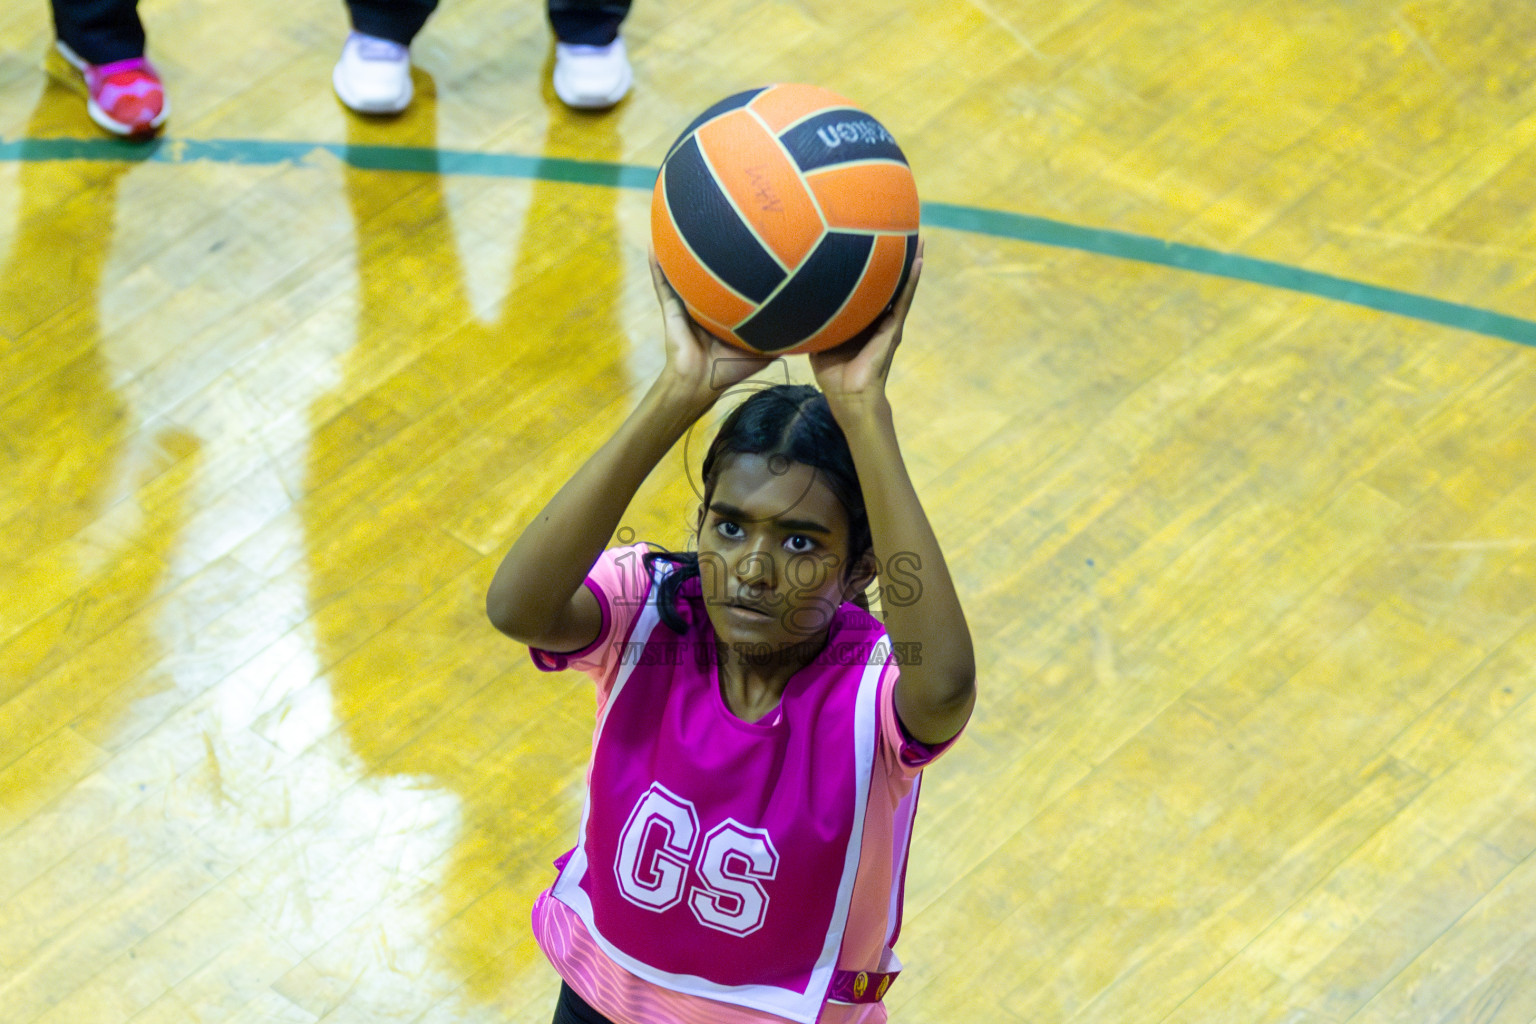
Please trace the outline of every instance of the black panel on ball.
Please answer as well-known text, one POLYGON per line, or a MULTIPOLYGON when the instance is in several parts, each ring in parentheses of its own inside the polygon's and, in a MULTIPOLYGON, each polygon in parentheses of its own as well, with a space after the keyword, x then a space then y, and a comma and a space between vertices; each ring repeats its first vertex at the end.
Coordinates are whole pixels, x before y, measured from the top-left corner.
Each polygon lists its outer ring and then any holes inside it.
POLYGON ((779 293, 736 329, 737 335, 760 352, 775 352, 790 348, 816 333, 837 314, 857 286, 865 271, 874 242, 874 236, 829 232, 779 293))
POLYGON ((676 148, 693 133, 707 122, 724 113, 744 106, 767 88, 766 86, 737 93, 725 98, 711 106, 691 122, 677 138, 669 150, 667 159, 676 148))
POLYGON ((869 340, 880 326, 881 322, 894 306, 896 300, 906 284, 916 252, 917 242, 917 235, 913 234, 907 237, 903 267, 890 298, 880 313, 871 323, 842 343, 848 345, 861 345, 869 340))
POLYGON ((663 165, 665 201, 680 234, 702 263, 724 283, 754 303, 763 302, 785 277, 785 271, 744 224, 706 165, 696 138, 689 138, 663 165))
POLYGON ((784 132, 780 138, 801 170, 807 172, 822 167, 863 160, 885 160, 907 164, 906 158, 889 132, 869 114, 855 108, 838 108, 824 111, 784 132))

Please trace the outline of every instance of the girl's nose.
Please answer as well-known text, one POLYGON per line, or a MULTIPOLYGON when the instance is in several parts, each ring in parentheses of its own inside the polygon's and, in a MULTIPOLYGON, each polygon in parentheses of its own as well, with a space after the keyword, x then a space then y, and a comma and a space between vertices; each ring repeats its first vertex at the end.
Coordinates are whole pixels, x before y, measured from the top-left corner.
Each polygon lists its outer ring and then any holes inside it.
POLYGON ((736 572, 739 580, 744 584, 771 588, 774 583, 775 574, 773 560, 769 553, 760 549, 745 552, 736 565, 736 572))

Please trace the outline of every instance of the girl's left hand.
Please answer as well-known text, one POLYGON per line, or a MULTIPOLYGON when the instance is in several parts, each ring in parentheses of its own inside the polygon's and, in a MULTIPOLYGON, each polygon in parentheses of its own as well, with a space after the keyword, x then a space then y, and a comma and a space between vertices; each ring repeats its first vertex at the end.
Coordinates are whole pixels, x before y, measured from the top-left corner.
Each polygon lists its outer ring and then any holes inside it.
POLYGON ((923 242, 920 238, 904 289, 875 330, 863 343, 853 341, 825 351, 809 354, 809 361, 818 385, 830 400, 863 395, 883 395, 894 354, 901 341, 905 320, 910 308, 923 264, 923 242))
POLYGON ((650 258, 651 273, 663 317, 666 352, 665 372, 711 403, 726 390, 768 365, 772 361, 731 346, 710 334, 689 316, 685 305, 665 277, 653 253, 650 258))

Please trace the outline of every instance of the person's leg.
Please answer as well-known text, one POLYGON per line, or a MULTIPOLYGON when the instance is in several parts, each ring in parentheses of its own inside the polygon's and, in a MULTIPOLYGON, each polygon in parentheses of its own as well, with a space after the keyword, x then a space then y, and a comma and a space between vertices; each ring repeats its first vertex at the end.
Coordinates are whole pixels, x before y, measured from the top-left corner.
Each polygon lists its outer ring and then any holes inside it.
POLYGON ((136 0, 51 0, 58 51, 83 77, 88 95, 87 110, 93 121, 112 133, 125 136, 151 135, 164 121, 169 111, 161 79, 144 56, 146 37, 136 9, 136 0))
POLYGON ((553 84, 556 93, 565 104, 576 109, 604 109, 618 103, 627 93, 632 83, 632 71, 619 29, 629 10, 630 0, 546 0, 549 20, 557 41, 553 84))
POLYGON ((370 114, 395 114, 407 109, 414 92, 410 73, 409 46, 435 9, 437 0, 347 0, 352 29, 333 73, 333 85, 339 98, 354 111, 370 114))
POLYGON ((437 6, 435 0, 347 0, 352 27, 356 32, 392 41, 408 48, 437 6))
POLYGON ((146 40, 144 29, 137 13, 137 0, 52 0, 52 9, 57 38, 83 60, 93 65, 103 65, 144 56, 146 40))
POLYGON ((547 0, 548 17, 556 38, 561 42, 580 45, 605 46, 617 40, 620 26, 631 7, 629 0, 547 0))
POLYGON ((613 1022, 591 1007, 563 981, 552 1024, 613 1024, 613 1022))

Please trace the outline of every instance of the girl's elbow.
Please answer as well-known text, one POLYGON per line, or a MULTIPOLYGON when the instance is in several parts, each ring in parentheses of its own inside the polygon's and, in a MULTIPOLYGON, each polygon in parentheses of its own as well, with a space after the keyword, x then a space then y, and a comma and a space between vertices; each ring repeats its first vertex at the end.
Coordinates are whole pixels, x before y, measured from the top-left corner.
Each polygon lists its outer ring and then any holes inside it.
POLYGON ((968 717, 975 704, 977 693, 975 674, 970 673, 952 677, 942 704, 950 714, 962 717, 968 717))
POLYGON ((973 712, 977 695, 976 679, 974 669, 958 668, 940 677, 940 681, 933 691, 933 709, 936 716, 953 723, 964 724, 973 712))
POLYGON ((514 639, 519 639, 525 631, 514 604, 496 593, 494 589, 487 594, 485 605, 487 618, 498 631, 514 639))
POLYGON ((943 668, 941 676, 943 682, 942 689, 951 704, 958 705, 967 705, 975 701, 976 689, 976 668, 973 656, 967 651, 954 659, 952 663, 943 668))

